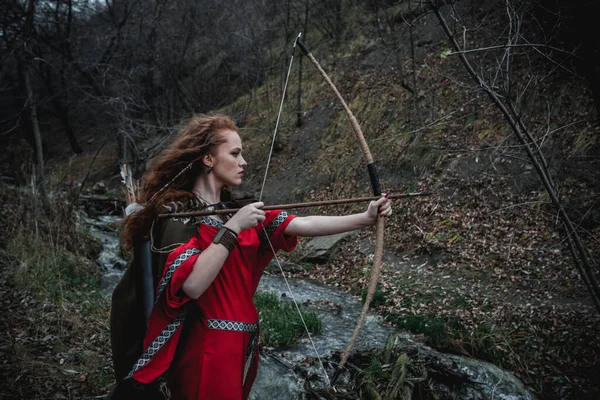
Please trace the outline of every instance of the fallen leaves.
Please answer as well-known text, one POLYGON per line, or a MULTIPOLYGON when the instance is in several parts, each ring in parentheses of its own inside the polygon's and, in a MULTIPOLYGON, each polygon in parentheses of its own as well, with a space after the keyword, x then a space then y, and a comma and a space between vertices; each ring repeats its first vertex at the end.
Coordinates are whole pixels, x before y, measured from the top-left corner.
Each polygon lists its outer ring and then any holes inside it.
POLYGON ((88 398, 108 393, 112 380, 112 370, 108 337, 107 316, 108 305, 92 314, 85 306, 66 302, 56 305, 40 300, 31 294, 18 289, 11 282, 5 264, 0 264, 3 271, 0 283, 4 293, 2 307, 4 314, 0 320, 0 328, 5 335, 0 336, 0 380, 4 383, 0 397, 13 398, 65 398, 88 398))
MULTIPOLYGON (((555 230, 555 217, 548 205, 538 203, 538 192, 518 193, 507 189, 505 180, 474 176, 466 179, 456 174, 446 174, 435 183, 437 196, 412 200, 406 213, 397 213, 387 221, 386 246, 381 285, 386 301, 376 309, 384 315, 417 317, 423 319, 424 340, 444 349, 488 360, 512 371, 540 394, 562 393, 566 397, 593 392, 600 377, 600 363, 597 357, 589 354, 600 354, 600 320, 586 296, 586 291, 559 234, 555 230), (431 339, 432 329, 439 329, 446 338, 431 339)), ((372 257, 372 234, 364 230, 360 235, 343 244, 330 264, 322 266, 315 265, 304 275, 330 285, 335 285, 358 295, 366 283, 372 257)))

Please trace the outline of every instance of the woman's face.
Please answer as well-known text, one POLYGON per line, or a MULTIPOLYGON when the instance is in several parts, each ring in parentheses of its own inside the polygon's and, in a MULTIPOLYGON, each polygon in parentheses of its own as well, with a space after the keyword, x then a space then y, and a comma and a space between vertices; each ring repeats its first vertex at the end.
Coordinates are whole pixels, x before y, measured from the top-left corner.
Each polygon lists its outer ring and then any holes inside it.
POLYGON ((210 156, 212 160, 213 169, 210 173, 214 174, 214 178, 221 182, 225 186, 239 186, 242 182, 244 168, 247 164, 242 155, 242 144, 238 133, 232 130, 224 130, 219 133, 226 141, 218 146, 214 154, 210 156))

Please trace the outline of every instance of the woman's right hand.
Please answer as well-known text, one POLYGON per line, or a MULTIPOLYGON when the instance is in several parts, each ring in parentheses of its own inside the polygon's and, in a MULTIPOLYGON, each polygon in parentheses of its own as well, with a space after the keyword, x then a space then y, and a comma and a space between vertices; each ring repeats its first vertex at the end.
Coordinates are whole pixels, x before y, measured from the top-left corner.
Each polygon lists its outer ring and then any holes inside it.
POLYGON ((264 202, 255 202, 247 205, 242 208, 231 218, 223 225, 239 234, 241 232, 245 230, 256 226, 265 220, 265 212, 259 208, 264 206, 264 202))

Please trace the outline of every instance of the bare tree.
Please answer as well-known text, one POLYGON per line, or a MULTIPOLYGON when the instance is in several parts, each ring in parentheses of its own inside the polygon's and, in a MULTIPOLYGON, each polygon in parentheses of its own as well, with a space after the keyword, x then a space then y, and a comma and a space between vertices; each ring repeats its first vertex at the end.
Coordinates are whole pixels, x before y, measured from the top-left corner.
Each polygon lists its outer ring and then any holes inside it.
POLYGON ((521 27, 523 8, 517 7, 512 0, 504 0, 508 21, 507 32, 504 45, 496 45, 478 49, 466 49, 461 46, 454 32, 450 27, 447 20, 447 14, 452 15, 459 31, 464 31, 463 22, 455 9, 451 7, 442 8, 442 3, 436 0, 429 0, 428 3, 436 15, 454 50, 470 76, 492 101, 504 117, 538 175, 562 223, 565 241, 571 254, 573 262, 586 286, 597 309, 600 313, 600 288, 597 275, 597 267, 579 234, 577 227, 566 210, 543 148, 545 137, 537 139, 528 128, 519 111, 518 99, 523 98, 523 93, 517 93, 513 74, 514 50, 521 47, 544 47, 544 44, 534 45, 522 41, 521 27), (480 60, 478 65, 467 57, 468 53, 475 54, 492 50, 501 51, 501 55, 491 68, 480 60))
MULTIPOLYGON (((32 87, 30 75, 31 66, 35 54, 31 51, 23 53, 23 59, 19 62, 23 79, 27 99, 26 104, 28 125, 31 131, 31 135, 34 139, 37 159, 37 168, 39 180, 38 184, 40 195, 45 211, 49 212, 51 209, 46 190, 45 179, 44 156, 41 134, 39 128, 37 110, 37 96, 32 87)), ((33 43, 33 29, 36 1, 34 0, 29 0, 27 4, 25 28, 24 33, 25 45, 28 42, 33 43)))
MULTIPOLYGON (((57 132, 64 136, 75 154, 84 150, 80 136, 93 137, 110 133, 124 158, 141 161, 146 157, 136 144, 142 139, 167 133, 172 125, 186 114, 211 110, 229 103, 242 94, 255 92, 273 73, 286 67, 289 44, 280 46, 299 31, 318 30, 327 37, 338 41, 344 31, 344 3, 339 0, 290 0, 283 3, 273 0, 221 2, 217 0, 184 0, 177 3, 161 0, 142 2, 131 0, 96 2, 75 2, 68 0, 23 3, 16 0, 10 0, 3 5, 2 22, 0 82, 4 91, 0 92, 0 103, 9 106, 0 108, 0 128, 8 135, 26 137, 32 148, 36 149, 31 119, 31 100, 24 80, 26 70, 30 89, 34 94, 41 144, 57 132), (34 4, 34 13, 28 13, 27 6, 34 4), (286 29, 280 30, 277 25, 282 20, 286 29), (35 18, 24 18, 35 13, 35 18)), ((271 86, 271 99, 278 97, 271 86)), ((302 89, 297 100, 300 105, 302 89)))
MULTIPOLYGON (((300 57, 298 61, 298 88, 296 110, 296 126, 299 127, 303 125, 302 116, 302 101, 301 103, 302 95, 302 83, 303 61, 304 57, 300 57)), ((309 5, 309 1, 305 0, 304 9, 304 19, 302 27, 303 38, 306 42, 308 35, 308 25, 309 5)))

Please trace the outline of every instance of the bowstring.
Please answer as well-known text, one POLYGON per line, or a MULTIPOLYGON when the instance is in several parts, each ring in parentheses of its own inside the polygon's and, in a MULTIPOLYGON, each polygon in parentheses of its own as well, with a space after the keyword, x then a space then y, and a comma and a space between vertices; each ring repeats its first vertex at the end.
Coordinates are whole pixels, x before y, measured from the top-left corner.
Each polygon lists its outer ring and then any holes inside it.
POLYGON ((287 90, 290 74, 294 58, 296 48, 296 44, 301 36, 300 32, 294 43, 291 57, 283 90, 282 97, 280 104, 277 118, 269 154, 260 193, 259 200, 261 202, 262 198, 270 164, 270 162, 274 148, 275 142, 280 121, 285 97, 287 90))
MULTIPOLYGON (((265 236, 274 255, 275 260, 283 277, 289 293, 292 299, 296 309, 299 315, 306 332, 308 336, 309 341, 314 351, 319 362, 319 365, 322 371, 328 386, 332 386, 330 380, 326 371, 322 360, 313 340, 298 304, 298 303, 287 278, 284 272, 280 262, 272 244, 267 234, 265 236)), ((264 224, 263 227, 264 230, 264 224)))
MULTIPOLYGON (((291 297, 308 337, 310 343, 315 353, 328 386, 332 386, 320 355, 316 347, 303 316, 297 301, 282 267, 273 245, 266 231, 265 225, 261 222, 265 236, 273 254, 278 267, 287 287, 290 297, 291 297)), ((281 100, 270 150, 259 197, 259 201, 262 201, 262 198, 267 177, 271 158, 282 113, 283 106, 295 53, 296 45, 301 36, 301 32, 299 34, 294 42, 293 49, 288 69, 281 100)))

